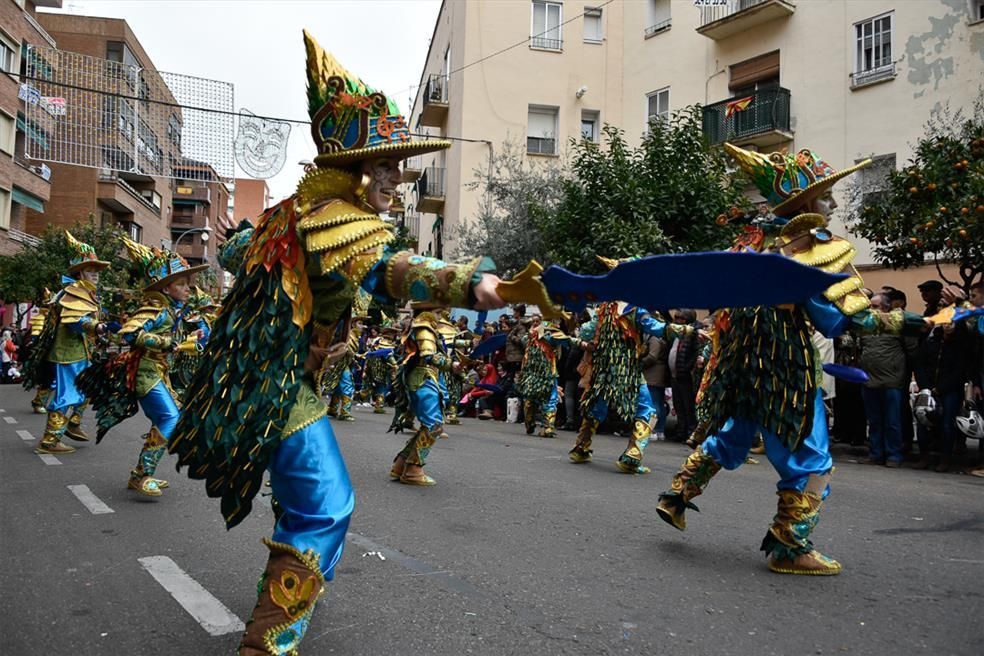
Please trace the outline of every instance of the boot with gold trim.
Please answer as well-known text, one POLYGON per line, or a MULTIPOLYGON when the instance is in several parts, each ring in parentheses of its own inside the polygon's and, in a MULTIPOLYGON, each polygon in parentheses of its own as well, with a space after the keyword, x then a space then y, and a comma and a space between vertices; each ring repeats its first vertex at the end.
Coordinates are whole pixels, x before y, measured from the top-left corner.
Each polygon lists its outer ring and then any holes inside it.
POLYGON ((320 557, 312 550, 301 552, 293 546, 264 539, 270 554, 265 570, 258 583, 258 599, 237 651, 237 656, 297 656, 298 647, 307 630, 317 602, 324 589, 324 578, 320 568, 320 557))
POLYGON ((35 414, 47 414, 47 405, 50 395, 50 389, 38 388, 34 397, 31 402, 32 410, 35 414))
POLYGON ((555 427, 556 419, 556 410, 548 410, 543 412, 542 417, 542 427, 538 434, 541 438, 556 438, 556 431, 555 427))
MULTIPOLYGON (((438 424, 429 429, 425 426, 421 426, 407 444, 398 458, 403 457, 403 467, 400 472, 399 481, 407 485, 430 486, 436 484, 436 480, 424 473, 423 469, 427 457, 437 438, 443 431, 443 424, 438 424)), ((393 463, 395 468, 391 471, 391 475, 395 472, 397 463, 393 463)))
POLYGON ((818 522, 824 494, 830 477, 829 473, 825 475, 810 475, 805 488, 802 492, 795 490, 778 490, 778 509, 771 526, 760 548, 768 555, 768 566, 771 571, 784 574, 817 575, 826 576, 839 574, 842 569, 840 563, 824 555, 815 549, 809 537, 818 522))
POLYGON ((592 439, 600 423, 597 419, 589 416, 585 416, 582 421, 575 445, 569 453, 569 458, 575 463, 584 463, 589 462, 592 458, 592 452, 591 448, 592 439))
POLYGON ((385 403, 385 394, 376 394, 373 398, 373 412, 376 414, 386 414, 385 403))
POLYGON ((90 441, 90 437, 87 435, 82 427, 82 421, 83 413, 88 404, 87 401, 82 404, 74 408, 74 412, 69 419, 67 429, 65 435, 71 439, 77 441, 86 442, 90 441))
POLYGON ((682 531, 686 529, 685 512, 688 508, 699 512, 697 506, 690 501, 700 495, 713 476, 720 470, 721 466, 702 450, 699 446, 694 452, 690 454, 681 469, 672 480, 670 489, 660 495, 656 511, 663 520, 682 531))
POLYGON ((76 452, 75 448, 61 442, 61 438, 67 429, 68 419, 64 413, 57 411, 49 411, 47 415, 46 428, 44 433, 41 439, 34 449, 35 453, 42 454, 66 454, 76 452))
POLYGON ((138 465, 131 471, 127 487, 143 495, 153 497, 159 497, 163 494, 162 490, 169 486, 168 482, 154 477, 158 463, 165 453, 167 442, 156 426, 152 426, 146 437, 138 459, 138 465))
POLYGON ((352 397, 347 395, 341 394, 343 395, 339 395, 339 400, 337 418, 338 420, 351 422, 356 420, 351 413, 352 397))
POLYGON ((651 435, 651 426, 649 422, 640 418, 635 418, 633 424, 633 430, 626 449, 616 462, 618 469, 624 473, 635 474, 650 474, 650 468, 642 465, 643 455, 651 435))
POLYGON ((328 416, 333 417, 337 417, 340 399, 340 395, 336 394, 332 394, 328 406, 327 412, 328 416))

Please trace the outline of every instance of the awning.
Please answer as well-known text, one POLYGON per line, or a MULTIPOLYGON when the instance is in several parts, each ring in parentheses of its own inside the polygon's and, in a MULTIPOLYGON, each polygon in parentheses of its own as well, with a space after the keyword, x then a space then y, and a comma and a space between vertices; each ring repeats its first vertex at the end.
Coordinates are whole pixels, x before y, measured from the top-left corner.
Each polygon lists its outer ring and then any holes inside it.
POLYGON ((44 213, 44 201, 41 199, 33 195, 14 186, 12 189, 11 197, 13 202, 21 204, 39 213, 44 213))

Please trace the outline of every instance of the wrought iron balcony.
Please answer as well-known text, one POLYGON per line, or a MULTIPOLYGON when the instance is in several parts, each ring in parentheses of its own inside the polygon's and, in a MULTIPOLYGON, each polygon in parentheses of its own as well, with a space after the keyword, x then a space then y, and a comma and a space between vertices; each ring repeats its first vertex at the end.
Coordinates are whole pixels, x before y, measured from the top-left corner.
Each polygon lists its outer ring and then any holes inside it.
POLYGON ((562 51, 563 45, 563 39, 546 38, 541 36, 535 36, 530 38, 530 47, 534 49, 550 50, 557 51, 562 51))
POLYGON ((644 32, 645 38, 648 38, 667 30, 672 26, 672 18, 667 18, 647 27, 644 32))
POLYGON ((442 74, 431 74, 425 87, 420 117, 420 125, 431 127, 441 127, 446 119, 449 107, 449 78, 442 74))
POLYGON ((418 199, 416 208, 419 212, 437 214, 443 211, 445 199, 445 179, 446 169, 442 167, 428 167, 417 182, 418 199))
POLYGON ((715 40, 720 40, 739 33, 744 33, 762 24, 791 15, 795 10, 795 3, 790 0, 706 0, 697 3, 701 12, 700 23, 697 29, 698 33, 715 40))
POLYGON ((712 145, 728 141, 739 145, 755 145, 761 147, 773 146, 792 140, 793 136, 790 130, 790 109, 791 95, 789 89, 776 87, 757 91, 747 95, 737 96, 703 107, 703 132, 712 145))
POLYGON ((404 160, 402 181, 409 183, 415 182, 420 176, 422 172, 422 157, 418 155, 416 156, 410 157, 404 160))

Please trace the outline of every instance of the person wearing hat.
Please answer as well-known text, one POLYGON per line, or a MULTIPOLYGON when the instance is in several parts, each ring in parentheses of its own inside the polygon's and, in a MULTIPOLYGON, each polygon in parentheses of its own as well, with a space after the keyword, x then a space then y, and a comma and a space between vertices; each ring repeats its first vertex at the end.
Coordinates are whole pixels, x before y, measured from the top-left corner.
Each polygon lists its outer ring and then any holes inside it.
POLYGON ((237 652, 241 656, 296 653, 327 580, 332 580, 355 502, 352 487, 315 377, 349 348, 353 299, 360 288, 389 303, 402 299, 481 309, 503 307, 489 261, 480 258, 461 266, 391 248, 395 233, 379 213, 388 212, 402 180, 401 161, 407 157, 448 148, 451 142, 413 139, 396 103, 349 72, 305 32, 309 114, 318 156, 298 184, 297 193, 264 211, 248 241, 236 279, 225 299, 194 378, 185 395, 181 416, 168 447, 191 478, 204 480, 208 496, 218 497, 227 528, 237 525, 249 514, 266 472, 281 513, 266 544, 268 555, 255 606, 237 652))
POLYGON ((39 390, 51 388, 47 409, 47 419, 45 431, 34 451, 40 454, 65 454, 74 452, 75 448, 60 442, 63 436, 82 442, 90 440, 82 428, 82 414, 87 404, 86 397, 77 385, 77 377, 89 365, 94 353, 96 336, 119 329, 118 323, 102 321, 97 286, 100 272, 110 264, 98 258, 92 246, 79 241, 66 231, 65 237, 73 254, 64 280, 68 283, 53 299, 42 330, 25 369, 25 386, 37 386, 39 390))
POLYGON ((923 315, 925 317, 930 317, 938 313, 942 307, 942 301, 943 283, 937 280, 927 280, 917 286, 922 299, 926 305, 923 315))
POLYGON ((558 350, 561 345, 572 342, 581 346, 580 339, 570 337, 550 321, 544 321, 540 314, 533 314, 528 332, 523 336, 526 343, 517 390, 523 398, 523 410, 526 433, 531 436, 539 423, 540 428, 539 437, 548 438, 556 438, 556 410, 559 399, 558 366, 558 350))
POLYGON ((766 455, 779 474, 777 512, 762 544, 771 571, 787 574, 833 575, 841 572, 841 564, 816 550, 809 538, 818 521, 833 469, 820 378, 820 362, 811 337, 813 328, 830 338, 849 330, 864 333, 919 333, 928 326, 920 316, 901 311, 872 312, 860 277, 852 264, 856 251, 851 243, 830 233, 828 226, 829 215, 836 207, 830 188, 839 179, 870 164, 870 160, 837 172, 812 151, 804 149, 794 154, 750 152, 726 143, 725 147, 769 202, 771 212, 755 216, 736 241, 733 250, 780 253, 804 265, 850 276, 805 303, 778 307, 757 307, 722 310, 717 314, 713 353, 702 386, 702 406, 708 437, 694 450, 661 496, 657 509, 660 517, 681 531, 686 527, 685 512, 720 468, 734 469, 744 463, 758 433, 763 437, 766 455))
POLYGON ((367 340, 365 363, 363 378, 363 389, 371 395, 372 406, 374 414, 386 414, 385 400, 393 380, 394 373, 399 366, 394 354, 400 334, 395 328, 383 325, 378 335, 367 340))
POLYGON ((371 300, 370 294, 359 288, 353 300, 353 312, 350 318, 350 323, 348 347, 342 356, 332 360, 325 368, 321 378, 320 389, 325 390, 330 398, 328 406, 328 415, 341 421, 351 422, 356 420, 350 411, 355 393, 355 383, 352 367, 358 355, 362 326, 361 322, 369 319, 368 311, 371 300))
POLYGON ((210 334, 208 324, 200 317, 194 321, 189 318, 189 303, 194 287, 194 276, 209 265, 191 266, 177 253, 144 245, 123 237, 123 242, 131 260, 139 271, 144 283, 142 305, 123 325, 119 333, 130 349, 105 363, 90 367, 80 377, 80 384, 90 396, 97 411, 99 427, 97 442, 110 429, 124 419, 135 414, 138 405, 151 422, 135 466, 128 477, 127 488, 147 497, 161 497, 168 483, 154 475, 178 420, 179 406, 169 375, 176 354, 197 354, 210 334))

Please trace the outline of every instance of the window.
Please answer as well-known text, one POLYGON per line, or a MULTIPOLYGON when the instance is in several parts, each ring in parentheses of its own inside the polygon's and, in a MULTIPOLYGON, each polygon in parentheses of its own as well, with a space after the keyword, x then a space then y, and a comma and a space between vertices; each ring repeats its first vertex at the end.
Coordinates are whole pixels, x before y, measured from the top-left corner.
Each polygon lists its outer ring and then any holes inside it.
POLYGON ((11 203, 11 195, 10 190, 0 189, 0 228, 4 229, 8 229, 10 225, 11 203))
POLYGON ((646 38, 653 36, 667 30, 671 27, 671 5, 670 0, 647 0, 647 21, 644 33, 646 38))
POLYGON ((855 24, 856 53, 855 68, 855 77, 893 66, 892 57, 892 30, 893 12, 855 24))
POLYGON ((581 116, 581 135, 582 139, 593 142, 598 142, 599 138, 598 123, 599 125, 599 113, 595 111, 584 110, 581 116))
POLYGON ((0 70, 9 74, 17 75, 19 71, 18 53, 20 49, 18 45, 5 34, 0 31, 0 70))
POLYGON ((16 133, 16 119, 13 117, 3 112, 0 112, 0 150, 11 155, 15 155, 16 133))
POLYGON ((168 121, 167 134, 172 143, 180 150, 181 146, 181 134, 182 128, 181 123, 175 114, 171 114, 168 121))
POLYGON ((120 227, 127 235, 132 240, 138 243, 140 243, 142 235, 142 227, 135 223, 131 222, 120 222, 120 227))
POLYGON ((118 116, 118 129, 125 135, 127 139, 132 141, 134 134, 134 113, 128 101, 119 97, 118 102, 119 111, 118 116))
POLYGON ((562 4, 540 0, 533 0, 532 7, 531 47, 539 49, 558 50, 562 49, 562 33, 561 29, 562 15, 562 4))
POLYGON ((162 198, 159 193, 151 189, 140 190, 141 197, 159 212, 161 210, 162 202, 162 198))
POLYGON ((971 0, 971 22, 984 21, 984 0, 971 0))
POLYGON ((554 107, 530 106, 528 112, 528 123, 527 152, 531 154, 557 155, 556 141, 558 108, 554 107))
POLYGON ((670 88, 666 87, 647 94, 647 126, 655 120, 668 120, 670 109, 669 103, 670 97, 670 88))
POLYGON ((583 22, 584 20, 584 41, 590 43, 603 43, 603 37, 602 8, 586 8, 584 10, 583 22))

